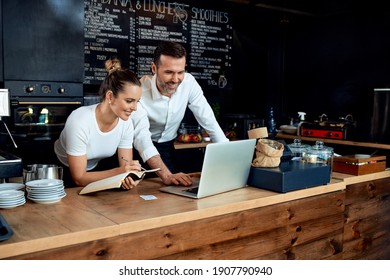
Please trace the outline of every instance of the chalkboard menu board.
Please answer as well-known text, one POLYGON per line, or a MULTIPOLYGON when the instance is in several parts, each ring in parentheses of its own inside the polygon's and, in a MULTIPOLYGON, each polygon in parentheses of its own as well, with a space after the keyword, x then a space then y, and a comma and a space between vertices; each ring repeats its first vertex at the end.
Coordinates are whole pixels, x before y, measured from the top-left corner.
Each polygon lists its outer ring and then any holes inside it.
POLYGON ((120 57, 123 66, 135 71, 139 77, 146 74, 151 74, 151 64, 153 52, 159 41, 166 40, 175 41, 184 45, 187 50, 187 71, 194 75, 202 87, 207 88, 231 89, 231 73, 233 30, 229 12, 205 7, 194 1, 161 1, 145 0, 141 1, 129 0, 85 0, 85 72, 84 84, 100 84, 108 72, 104 69, 104 61, 113 56, 120 57))

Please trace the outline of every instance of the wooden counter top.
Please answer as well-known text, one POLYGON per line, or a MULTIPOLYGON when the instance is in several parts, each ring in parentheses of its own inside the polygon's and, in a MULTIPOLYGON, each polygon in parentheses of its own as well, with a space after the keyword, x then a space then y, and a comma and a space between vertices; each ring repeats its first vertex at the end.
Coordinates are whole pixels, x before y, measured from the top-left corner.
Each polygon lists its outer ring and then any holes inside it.
POLYGON ((339 180, 343 180, 346 184, 347 185, 363 182, 387 178, 388 177, 390 177, 390 171, 386 169, 386 171, 362 175, 357 176, 348 174, 340 173, 336 172, 332 172, 332 178, 339 180))
POLYGON ((1 209, 0 212, 7 221, 14 231, 14 235, 9 239, 0 243, 0 258, 7 258, 24 254, 97 240, 192 221, 280 203, 346 189, 345 182, 333 178, 331 184, 281 194, 252 187, 247 187, 237 190, 197 200, 160 192, 158 188, 162 186, 159 178, 143 180, 133 191, 109 190, 87 195, 77 195, 82 188, 69 188, 65 189, 67 196, 57 203, 53 204, 38 204, 28 200, 25 205, 11 209, 1 209), (152 200, 145 200, 139 195, 154 195, 157 199, 152 200))

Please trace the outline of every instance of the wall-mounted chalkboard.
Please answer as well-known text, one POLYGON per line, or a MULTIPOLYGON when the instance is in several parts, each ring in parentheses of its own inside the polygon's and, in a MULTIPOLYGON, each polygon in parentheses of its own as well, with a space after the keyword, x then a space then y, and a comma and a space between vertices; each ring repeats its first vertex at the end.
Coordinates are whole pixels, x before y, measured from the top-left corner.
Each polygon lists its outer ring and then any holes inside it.
POLYGON ((130 0, 124 1, 118 0, 114 1, 106 0, 85 0, 85 73, 84 84, 100 84, 107 74, 104 68, 104 61, 110 57, 117 56, 121 59, 123 66, 135 71, 139 77, 145 74, 151 74, 151 63, 154 49, 160 40, 170 40, 182 43, 186 48, 188 53, 186 70, 194 75, 202 87, 214 89, 232 89, 232 82, 231 71, 233 35, 233 29, 229 11, 217 9, 212 9, 208 6, 200 6, 199 1, 166 1, 146 0, 140 1, 130 0))

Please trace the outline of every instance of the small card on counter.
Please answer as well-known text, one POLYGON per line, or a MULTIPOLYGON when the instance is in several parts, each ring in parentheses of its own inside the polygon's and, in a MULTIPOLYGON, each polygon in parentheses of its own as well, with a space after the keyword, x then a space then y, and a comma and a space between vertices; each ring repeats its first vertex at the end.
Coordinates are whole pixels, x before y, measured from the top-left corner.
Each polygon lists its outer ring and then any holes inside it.
POLYGON ((153 200, 157 199, 157 197, 153 195, 140 195, 141 198, 145 200, 153 200))

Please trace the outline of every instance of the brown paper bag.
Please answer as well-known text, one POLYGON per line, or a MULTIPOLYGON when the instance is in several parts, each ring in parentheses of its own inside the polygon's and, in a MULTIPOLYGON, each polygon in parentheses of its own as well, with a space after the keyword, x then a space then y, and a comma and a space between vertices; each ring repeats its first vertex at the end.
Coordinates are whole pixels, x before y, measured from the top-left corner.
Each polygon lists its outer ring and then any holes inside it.
POLYGON ((279 166, 281 160, 282 154, 283 156, 284 145, 278 141, 266 139, 259 139, 256 145, 256 157, 252 162, 252 166, 255 167, 275 167, 279 166))

